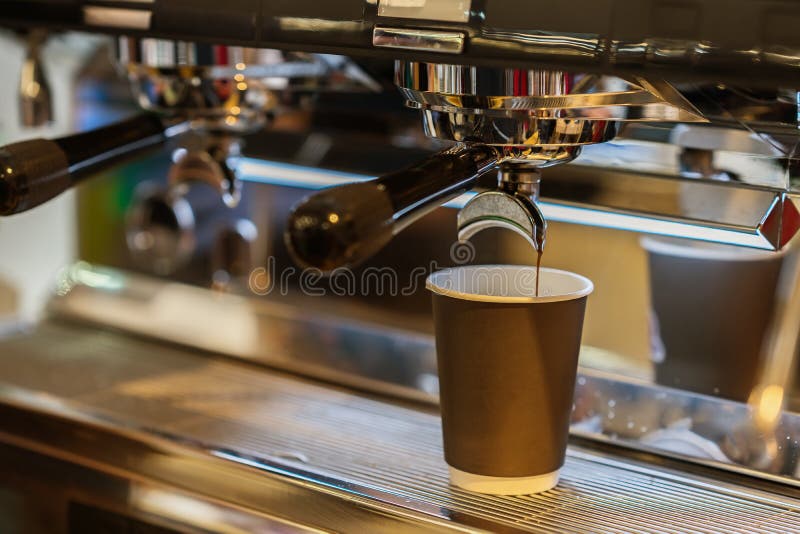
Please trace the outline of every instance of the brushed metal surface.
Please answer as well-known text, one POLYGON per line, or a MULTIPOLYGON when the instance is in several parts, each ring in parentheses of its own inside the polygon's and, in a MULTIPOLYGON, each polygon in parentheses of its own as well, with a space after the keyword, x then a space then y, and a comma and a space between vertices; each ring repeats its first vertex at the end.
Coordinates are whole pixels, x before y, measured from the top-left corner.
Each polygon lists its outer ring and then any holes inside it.
MULTIPOLYGON (((397 323, 403 330, 386 328, 388 314, 350 315, 339 301, 331 300, 326 312, 324 298, 311 301, 287 297, 257 300, 228 295, 85 264, 75 264, 59 285, 60 296, 49 303, 52 317, 119 330, 163 342, 255 363, 353 389, 435 406, 438 402, 438 381, 433 337, 409 333, 412 323, 397 323)), ((800 488, 800 401, 791 401, 782 415, 780 427, 772 434, 764 434, 754 427, 751 409, 743 403, 654 384, 645 373, 635 378, 593 368, 596 348, 583 346, 584 366, 579 367, 571 431, 573 435, 680 459, 800 488)))
POLYGON ((490 498, 449 487, 441 450, 439 418, 431 413, 369 399, 351 392, 327 387, 249 365, 108 332, 72 325, 44 324, 33 334, 16 335, 0 342, 0 395, 10 403, 9 391, 27 391, 55 406, 61 402, 100 419, 109 427, 149 433, 206 450, 211 458, 256 466, 263 462, 282 466, 284 473, 323 487, 334 487, 387 505, 387 514, 400 507, 432 519, 447 520, 456 528, 542 532, 800 532, 800 501, 766 492, 614 458, 574 447, 569 451, 562 482, 555 490, 536 496, 490 498))

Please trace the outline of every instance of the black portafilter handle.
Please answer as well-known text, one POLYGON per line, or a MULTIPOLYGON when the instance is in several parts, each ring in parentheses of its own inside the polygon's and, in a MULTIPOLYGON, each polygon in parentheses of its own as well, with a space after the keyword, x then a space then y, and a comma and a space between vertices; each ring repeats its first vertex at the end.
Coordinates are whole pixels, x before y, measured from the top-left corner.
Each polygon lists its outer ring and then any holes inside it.
POLYGON ((68 190, 97 171, 136 153, 162 143, 168 136, 168 128, 157 115, 141 114, 132 118, 98 129, 53 140, 37 139, 12 144, 0 147, 0 216, 7 216, 27 211, 48 201, 68 190))
POLYGON ((307 197, 294 208, 287 222, 285 241, 294 260, 299 266, 317 268, 324 272, 329 272, 341 267, 355 266, 378 252, 401 230, 439 206, 474 187, 479 177, 494 168, 498 157, 495 150, 484 144, 458 146, 436 154, 406 169, 386 175, 374 180, 329 188, 307 197))

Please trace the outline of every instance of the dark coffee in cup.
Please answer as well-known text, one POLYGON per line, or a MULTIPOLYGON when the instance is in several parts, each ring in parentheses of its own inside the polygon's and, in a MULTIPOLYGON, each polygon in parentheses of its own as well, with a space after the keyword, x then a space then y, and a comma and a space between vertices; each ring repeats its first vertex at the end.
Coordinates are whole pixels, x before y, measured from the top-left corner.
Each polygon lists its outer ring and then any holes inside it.
POLYGON ((452 484, 474 491, 498 494, 530 494, 555 487, 565 456, 586 301, 594 286, 588 279, 568 272, 541 268, 539 296, 535 296, 537 277, 535 268, 522 266, 466 266, 433 273, 426 286, 432 291, 438 361, 445 458, 450 467, 452 484))

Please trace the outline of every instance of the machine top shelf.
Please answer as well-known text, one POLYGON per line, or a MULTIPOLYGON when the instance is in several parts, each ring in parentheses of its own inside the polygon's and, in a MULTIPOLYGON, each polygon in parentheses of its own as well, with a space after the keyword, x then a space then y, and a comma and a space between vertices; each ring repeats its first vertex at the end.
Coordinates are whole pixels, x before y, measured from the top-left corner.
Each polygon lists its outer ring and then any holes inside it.
POLYGON ((243 0, 221 3, 210 0, 95 1, 91 0, 0 0, 0 25, 12 28, 40 27, 149 36, 170 39, 393 59, 410 59, 448 63, 529 67, 533 66, 630 76, 644 75, 673 81, 712 82, 794 88, 800 86, 800 4, 792 0, 694 0, 677 3, 654 0, 573 0, 567 3, 509 0, 421 0, 413 3, 394 0, 339 0, 331 3, 312 0, 243 0))

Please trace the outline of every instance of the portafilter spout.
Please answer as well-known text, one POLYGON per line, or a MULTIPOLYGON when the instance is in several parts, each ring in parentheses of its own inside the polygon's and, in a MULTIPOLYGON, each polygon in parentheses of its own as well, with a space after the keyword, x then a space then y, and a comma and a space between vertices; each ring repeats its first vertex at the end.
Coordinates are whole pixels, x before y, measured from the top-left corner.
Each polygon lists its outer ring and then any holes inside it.
POLYGON ((460 241, 468 240, 481 231, 491 228, 498 228, 512 231, 523 237, 538 253, 543 251, 546 238, 547 222, 537 204, 541 178, 540 166, 528 162, 508 161, 501 164, 498 174, 498 189, 480 193, 471 199, 458 214, 458 237, 460 241))

